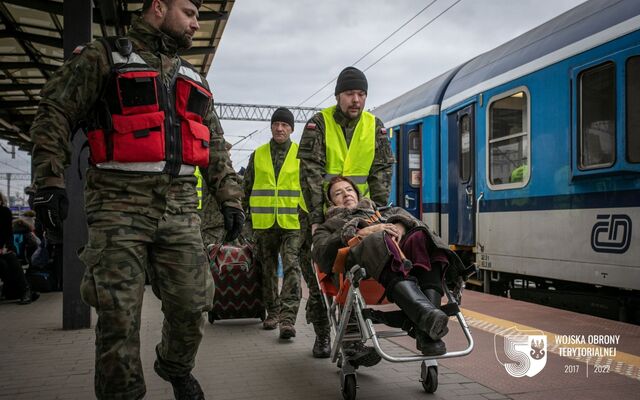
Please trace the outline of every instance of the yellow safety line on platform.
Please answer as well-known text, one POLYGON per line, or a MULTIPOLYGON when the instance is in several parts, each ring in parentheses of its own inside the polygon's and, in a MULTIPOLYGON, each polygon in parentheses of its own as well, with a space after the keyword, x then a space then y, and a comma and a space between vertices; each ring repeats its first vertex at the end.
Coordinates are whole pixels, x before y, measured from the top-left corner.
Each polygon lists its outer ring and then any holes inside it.
MULTIPOLYGON (((541 332, 548 337, 548 342, 557 336, 564 335, 542 330, 538 328, 532 327, 515 322, 494 317, 467 309, 461 308, 462 313, 470 326, 490 333, 497 334, 507 329, 514 327, 522 331, 533 330, 541 332)), ((612 357, 572 357, 563 355, 562 357, 568 358, 589 364, 590 358, 599 358, 606 361, 598 361, 594 364, 601 365, 611 365, 610 371, 625 376, 640 380, 640 357, 632 354, 621 352, 616 349, 616 355, 612 357)), ((555 344, 549 345, 549 342, 547 348, 552 353, 560 355, 558 349, 559 347, 584 348, 600 349, 605 350, 602 346, 587 344, 555 344)), ((614 344, 609 347, 617 347, 614 344)), ((591 334, 587 333, 584 336, 591 334)))

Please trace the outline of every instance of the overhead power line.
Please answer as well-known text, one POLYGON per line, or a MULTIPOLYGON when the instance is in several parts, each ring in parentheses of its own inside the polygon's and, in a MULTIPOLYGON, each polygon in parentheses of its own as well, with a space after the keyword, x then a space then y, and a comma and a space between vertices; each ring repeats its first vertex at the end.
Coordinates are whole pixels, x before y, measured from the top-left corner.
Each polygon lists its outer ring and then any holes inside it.
MULTIPOLYGON (((438 0, 432 0, 429 4, 400 26, 376 45, 357 60, 350 65, 355 65, 361 61, 384 43, 390 38, 394 35, 405 26, 412 21, 437 1, 438 0)), ((302 105, 328 86, 337 80, 337 77, 335 77, 304 100, 297 105, 302 105)))
MULTIPOLYGON (((422 26, 412 34, 397 45, 395 46, 382 56, 363 70, 363 71, 367 71, 398 48, 409 40, 436 20, 456 5, 463 0, 456 0, 455 2, 425 24, 422 26)), ((329 95, 314 107, 318 107, 328 99, 334 95, 329 95)))

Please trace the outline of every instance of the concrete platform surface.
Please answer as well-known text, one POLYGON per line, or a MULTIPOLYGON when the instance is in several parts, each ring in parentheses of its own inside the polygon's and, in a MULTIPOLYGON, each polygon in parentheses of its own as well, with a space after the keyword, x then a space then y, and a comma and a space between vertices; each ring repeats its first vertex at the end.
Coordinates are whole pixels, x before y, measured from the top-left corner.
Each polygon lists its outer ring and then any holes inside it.
MULTIPOLYGON (((315 337, 312 330, 299 315, 297 326, 297 337, 290 341, 280 341, 276 331, 262 331, 259 320, 218 321, 212 325, 206 322, 204 338, 199 351, 194 375, 199 378, 208 399, 225 400, 259 399, 270 400, 289 400, 341 399, 338 368, 326 359, 314 359, 310 352, 315 337)), ((62 331, 62 293, 46 293, 34 304, 21 306, 14 303, 0 303, 0 399, 24 400, 57 399, 93 399, 94 329, 62 331)), ((435 394, 429 395, 424 392, 419 381, 419 363, 393 364, 384 361, 371 368, 359 368, 357 399, 404 399, 463 399, 470 400, 503 399, 507 397, 451 369, 441 366, 439 370, 439 388, 435 394)), ((159 302, 148 289, 145 294, 141 332, 142 343, 141 354, 147 387, 147 399, 173 399, 171 387, 153 372, 154 346, 159 341, 162 318, 159 302)), ((411 351, 397 344, 385 341, 388 349, 404 355, 411 351)))

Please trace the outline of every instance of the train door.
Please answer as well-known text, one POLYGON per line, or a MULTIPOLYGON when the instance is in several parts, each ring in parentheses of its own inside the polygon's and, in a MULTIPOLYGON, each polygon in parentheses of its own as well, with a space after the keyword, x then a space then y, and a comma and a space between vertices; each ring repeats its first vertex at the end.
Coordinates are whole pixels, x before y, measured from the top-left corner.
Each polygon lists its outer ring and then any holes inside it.
POLYGON ((421 156, 422 124, 403 125, 398 139, 398 177, 397 181, 398 193, 398 204, 417 218, 421 220, 421 209, 422 175, 421 170, 422 160, 421 156))
POLYGON ((448 164, 449 202, 448 220, 449 224, 449 243, 461 246, 475 246, 475 214, 476 210, 475 199, 475 122, 474 107, 471 105, 459 111, 448 115, 448 137, 449 141, 448 164))

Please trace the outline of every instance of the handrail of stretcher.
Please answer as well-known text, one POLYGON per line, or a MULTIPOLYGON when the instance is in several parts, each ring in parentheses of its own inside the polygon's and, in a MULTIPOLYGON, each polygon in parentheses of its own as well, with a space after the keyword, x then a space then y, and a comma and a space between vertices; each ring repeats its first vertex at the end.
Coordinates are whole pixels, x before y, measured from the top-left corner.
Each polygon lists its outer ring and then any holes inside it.
MULTIPOLYGON (((464 317, 460 311, 455 314, 460 325, 467 340, 468 345, 464 350, 448 352, 442 355, 434 356, 427 356, 423 355, 417 356, 392 356, 385 352, 380 345, 379 338, 393 336, 405 335, 407 333, 399 334, 382 332, 377 334, 371 319, 365 319, 361 311, 367 306, 360 292, 359 285, 355 284, 350 287, 344 306, 351 307, 353 303, 353 295, 358 303, 360 307, 353 307, 356 313, 358 322, 365 340, 371 339, 378 354, 387 361, 394 362, 408 362, 450 358, 461 357, 470 354, 474 346, 474 342, 468 326, 464 317)), ((356 266, 347 273, 347 279, 351 280, 355 276, 357 281, 365 275, 359 266, 356 266)), ((448 299, 449 303, 458 304, 448 288, 444 291, 448 299)))

